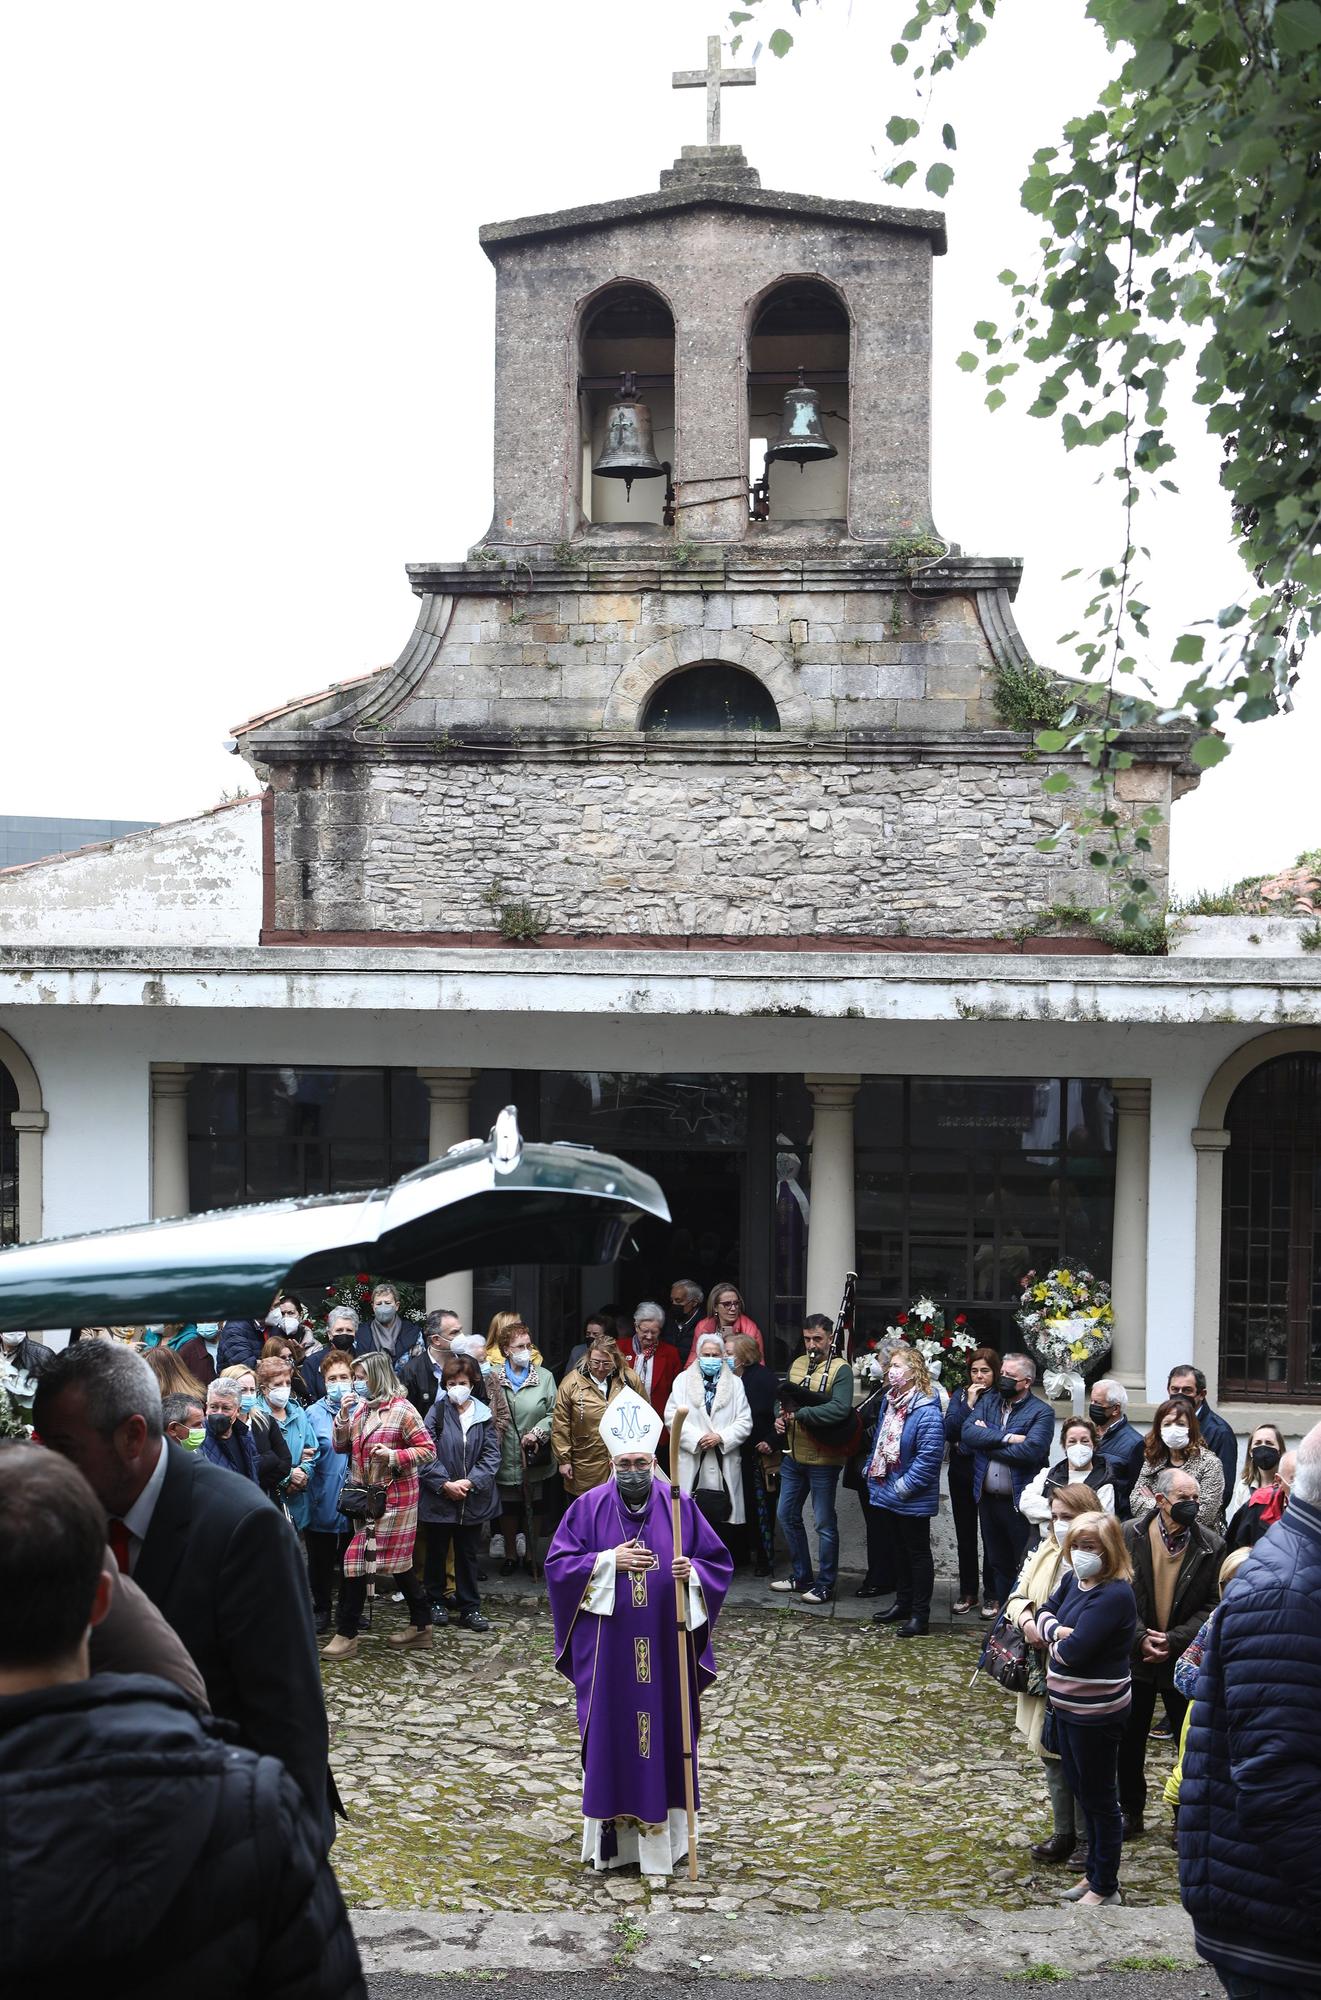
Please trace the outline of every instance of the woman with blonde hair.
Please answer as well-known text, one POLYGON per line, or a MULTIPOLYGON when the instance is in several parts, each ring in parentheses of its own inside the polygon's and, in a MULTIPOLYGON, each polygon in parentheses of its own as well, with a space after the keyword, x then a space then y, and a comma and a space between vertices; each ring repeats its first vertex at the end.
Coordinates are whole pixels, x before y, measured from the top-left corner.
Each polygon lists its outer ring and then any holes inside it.
POLYGON ((356 1655, 361 1617, 366 1600, 369 1571, 391 1577, 409 1607, 410 1624, 390 1634, 389 1643, 396 1646, 431 1644, 431 1606, 426 1592, 412 1574, 418 1514, 420 1471, 436 1457, 434 1444, 384 1352, 376 1351, 353 1357, 354 1401, 341 1405, 332 1428, 332 1449, 349 1454, 346 1488, 385 1487, 385 1510, 377 1521, 359 1517, 343 1560, 343 1580, 336 1613, 336 1635, 322 1653, 322 1659, 345 1660, 356 1655))
POLYGON ((1118 1790, 1118 1749, 1131 1702, 1130 1662, 1138 1623, 1132 1565, 1120 1525, 1113 1516, 1091 1511, 1075 1517, 1064 1538, 1062 1576, 1039 1614, 1025 1617, 1020 1626, 1029 1643, 1046 1648, 1046 1687, 1066 1778, 1082 1809, 1087 1838, 1087 1870, 1063 1899, 1088 1907, 1121 1903, 1118 1874, 1124 1833, 1118 1790))
POLYGON ((740 1289, 730 1281, 722 1281, 713 1286, 708 1296, 706 1316, 697 1324, 691 1349, 685 1366, 690 1368, 696 1365, 698 1340, 705 1334, 718 1333, 722 1340, 736 1333, 753 1339, 757 1347, 759 1360, 765 1361, 764 1339, 758 1325, 747 1314, 740 1289))
POLYGON ((141 1356, 158 1380, 162 1395, 184 1394, 204 1402, 205 1386, 195 1378, 173 1350, 163 1344, 147 1349, 140 1350, 141 1356))
POLYGON ((895 1624, 898 1639, 928 1635, 934 1571, 930 1534, 931 1520, 939 1509, 940 1477, 945 1455, 944 1415, 925 1360, 917 1348, 902 1344, 892 1350, 886 1372, 887 1394, 876 1426, 873 1449, 866 1467, 870 1506, 884 1512, 897 1594, 892 1609, 873 1615, 873 1623, 895 1624))
MULTIPOLYGON (((1051 1864, 1066 1863, 1080 1869, 1084 1866, 1082 1814, 1071 1791, 1058 1751, 1042 1743, 1048 1708, 1045 1691, 1045 1654, 1038 1648, 1029 1658, 1029 1689, 1016 1696, 1015 1726, 1026 1738, 1029 1746, 1042 1760, 1053 1821, 1052 1835, 1031 1847, 1034 1860, 1051 1864)), ((1096 1509, 1096 1494, 1082 1483, 1054 1487, 1049 1498, 1049 1522, 1041 1541, 1029 1552, 1004 1608, 1005 1622, 1022 1630, 1026 1619, 1037 1615, 1059 1582, 1063 1561, 1063 1544, 1073 1520, 1096 1509)))

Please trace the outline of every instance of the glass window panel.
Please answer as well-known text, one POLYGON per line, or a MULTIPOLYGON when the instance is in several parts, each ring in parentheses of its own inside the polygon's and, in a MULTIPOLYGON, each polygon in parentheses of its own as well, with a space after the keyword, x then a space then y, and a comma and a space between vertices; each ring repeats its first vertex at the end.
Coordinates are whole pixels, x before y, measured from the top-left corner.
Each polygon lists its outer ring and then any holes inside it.
POLYGON ((186 1105, 189 1137, 237 1137, 241 1129, 242 1071, 235 1067, 196 1068, 188 1078, 186 1105))
POLYGON ((330 1184, 335 1191, 366 1190, 381 1187, 389 1179, 384 1142, 338 1140, 324 1150, 328 1156, 330 1184))
POLYGON ((969 1214, 968 1172, 961 1161, 935 1158, 927 1154, 914 1154, 909 1164, 908 1185, 910 1228, 917 1233, 946 1235, 966 1230, 969 1214))
POLYGON ((264 1139, 249 1141, 246 1149, 245 1172, 247 1200, 260 1201, 301 1195, 306 1191, 303 1174, 303 1149, 295 1143, 264 1139))
POLYGON ((747 1086, 745 1076, 668 1075, 626 1072, 545 1072, 542 1078, 542 1129, 557 1138, 589 1143, 605 1151, 627 1153, 630 1148, 668 1144, 682 1148, 744 1146, 747 1132, 747 1086))
POLYGON ((1008 1151, 1059 1148, 1061 1087, 1057 1080, 950 1080, 913 1079, 910 1088, 910 1142, 916 1147, 967 1151, 974 1145, 983 1150, 1008 1151))
POLYGON ((914 1238, 910 1244, 909 1289, 915 1294, 929 1294, 942 1303, 967 1293, 969 1281, 967 1245, 962 1241, 936 1241, 914 1238))

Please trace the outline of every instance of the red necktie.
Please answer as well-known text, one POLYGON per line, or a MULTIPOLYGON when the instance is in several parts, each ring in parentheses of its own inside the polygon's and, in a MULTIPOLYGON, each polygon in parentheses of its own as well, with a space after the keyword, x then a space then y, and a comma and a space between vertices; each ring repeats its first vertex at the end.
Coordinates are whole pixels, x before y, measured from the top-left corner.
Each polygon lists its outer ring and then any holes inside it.
POLYGON ((121 1573, 128 1574, 130 1566, 130 1532, 122 1518, 110 1517, 108 1521, 108 1544, 115 1558, 121 1573))

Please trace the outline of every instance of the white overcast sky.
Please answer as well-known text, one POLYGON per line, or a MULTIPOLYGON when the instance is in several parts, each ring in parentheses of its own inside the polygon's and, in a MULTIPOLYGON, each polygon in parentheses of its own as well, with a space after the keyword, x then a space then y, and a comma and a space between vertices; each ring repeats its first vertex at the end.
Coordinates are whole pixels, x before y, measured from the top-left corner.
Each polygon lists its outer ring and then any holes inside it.
MULTIPOLYGON (((437 0, 46 0, 5 8, 0 26, 4 398, 0 639, 4 810, 165 820, 203 808, 252 776, 220 744, 242 717, 393 659, 414 622, 405 561, 461 557, 490 519, 492 273, 475 240, 480 222, 643 191, 701 127, 702 97, 668 87, 674 67, 698 67, 727 10, 715 0, 493 0, 472 9, 437 0)), ((1004 316, 995 272, 1031 264, 1036 231, 1015 197, 1028 154, 1094 99, 1110 61, 1076 0, 1006 0, 987 47, 943 93, 940 112, 959 128, 958 178, 948 206, 951 253, 936 265, 935 519, 966 551, 1026 558, 1018 618, 1038 659, 1068 664, 1054 642, 1077 621, 1079 584, 1059 579, 1112 557, 1120 531, 1086 454, 1066 458, 1054 426, 982 406, 983 389, 953 365, 975 318, 1004 316)), ((905 0, 826 0, 785 62, 762 56, 757 89, 724 92, 726 138, 743 144, 767 186, 883 201, 884 117, 908 103, 885 53, 909 10, 905 0)), ((1184 891, 1287 862, 1319 838, 1310 780, 1321 735, 1317 704, 1257 727, 1175 815, 1175 887, 1184 891)), ((1144 524, 1157 568, 1154 661, 1165 661, 1180 620, 1214 611, 1238 587, 1211 447, 1194 435, 1179 499, 1144 524)))

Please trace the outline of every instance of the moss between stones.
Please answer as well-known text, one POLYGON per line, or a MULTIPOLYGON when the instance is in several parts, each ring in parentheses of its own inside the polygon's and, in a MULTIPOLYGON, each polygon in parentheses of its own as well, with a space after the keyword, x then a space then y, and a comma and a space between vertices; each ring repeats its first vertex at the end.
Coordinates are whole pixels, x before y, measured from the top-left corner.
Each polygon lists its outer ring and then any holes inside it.
MULTIPOLYGON (((886 1632, 804 1614, 729 1613, 717 1631, 718 1684, 707 1698, 699 1762, 705 1798, 700 1881, 695 1890, 681 1877, 654 1892, 636 1878, 599 1878, 580 1868, 580 1763, 572 1690, 553 1670, 547 1613, 502 1615, 489 1638, 438 1630, 429 1653, 397 1655, 384 1644, 400 1613, 382 1604, 355 1663, 325 1670, 335 1770, 351 1816, 333 1851, 345 1895, 353 1906, 472 1910, 596 1909, 626 1898, 632 1908, 722 1907, 750 1914, 822 1909, 939 1911, 1050 1905, 1064 1884, 1061 1871, 1034 1865, 1027 1846, 1049 1829, 1041 1769, 1012 1728, 1013 1703, 985 1679, 968 1688, 980 1635, 956 1631, 903 1645, 886 1632)), ((1159 1791, 1154 1788, 1151 1834, 1124 1857, 1125 1900, 1137 1905, 1177 1902, 1175 1856, 1160 1835, 1159 1791)), ((1164 1777, 1170 1747, 1152 1747, 1153 1779, 1164 1777)))

